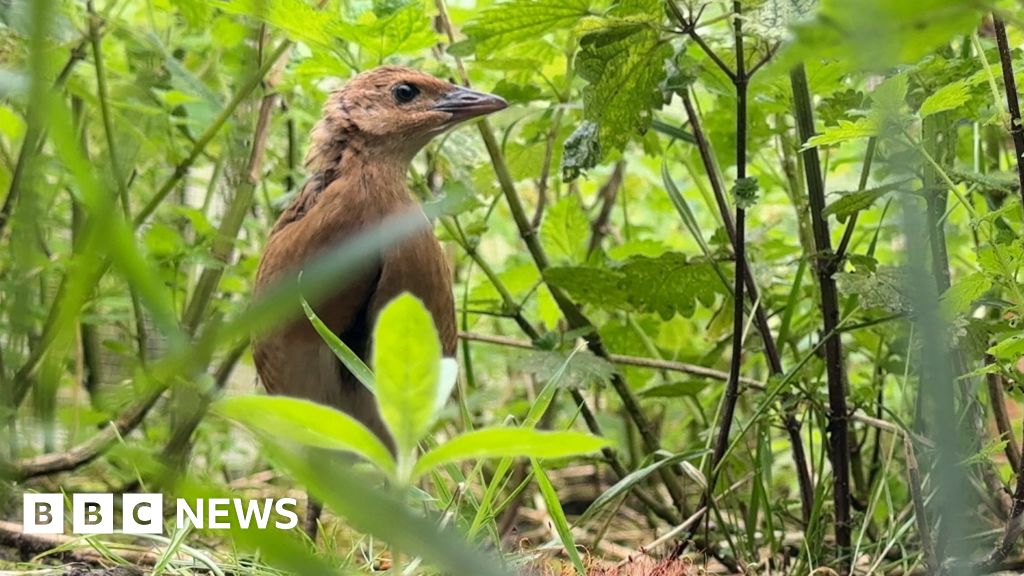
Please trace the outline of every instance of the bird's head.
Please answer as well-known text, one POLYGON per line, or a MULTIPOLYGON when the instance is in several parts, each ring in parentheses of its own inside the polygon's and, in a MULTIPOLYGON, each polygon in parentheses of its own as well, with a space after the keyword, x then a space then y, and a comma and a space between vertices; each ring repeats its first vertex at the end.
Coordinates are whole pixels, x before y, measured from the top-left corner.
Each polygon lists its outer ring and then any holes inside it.
POLYGON ((338 140, 344 137, 367 153, 409 160, 433 137, 462 122, 506 108, 508 104, 500 97, 461 87, 413 69, 394 66, 383 66, 361 73, 353 78, 341 89, 332 94, 325 105, 324 116, 314 135, 314 139, 324 138, 338 140))

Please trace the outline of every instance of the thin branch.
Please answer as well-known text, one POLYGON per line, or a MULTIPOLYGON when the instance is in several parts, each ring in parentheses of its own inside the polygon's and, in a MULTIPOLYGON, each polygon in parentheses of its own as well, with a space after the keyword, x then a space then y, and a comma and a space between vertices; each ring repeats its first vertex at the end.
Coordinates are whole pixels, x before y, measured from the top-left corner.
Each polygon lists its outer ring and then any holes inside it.
POLYGON ((1010 118, 1010 124, 1009 131, 1014 143, 1016 165, 1022 201, 1024 204, 1024 125, 1022 119, 1012 61, 1012 56, 1007 37, 1005 24, 998 16, 993 16, 993 24, 999 52, 1010 118))
POLYGON ((540 174, 537 184, 537 203, 532 221, 532 224, 535 229, 539 227, 541 223, 547 203, 548 187, 550 179, 551 167, 554 152, 554 148, 564 112, 564 108, 560 105, 554 114, 551 127, 548 132, 545 144, 545 152, 540 174))
POLYGON ((598 249, 609 231, 609 221, 624 179, 625 161, 616 162, 612 173, 597 194, 600 205, 599 213, 591 225, 591 235, 588 245, 588 255, 598 249))
MULTIPOLYGON (((727 381, 729 377, 728 373, 694 364, 651 358, 614 354, 610 354, 609 359, 614 364, 689 374, 689 375, 721 381, 727 381)), ((499 336, 465 332, 460 332, 458 336, 464 340, 493 344, 507 347, 523 349, 537 349, 532 342, 499 336)), ((747 378, 740 378, 743 384, 759 389, 764 389, 764 383, 755 379, 747 378)))
MULTIPOLYGON (((1000 374, 990 373, 985 375, 989 399, 1000 440, 1006 441, 1005 452, 1015 474, 1021 472, 1021 448, 1015 437, 1007 408, 1002 378, 1000 374)), ((986 366, 995 363, 995 359, 990 355, 986 355, 985 360, 986 366)))

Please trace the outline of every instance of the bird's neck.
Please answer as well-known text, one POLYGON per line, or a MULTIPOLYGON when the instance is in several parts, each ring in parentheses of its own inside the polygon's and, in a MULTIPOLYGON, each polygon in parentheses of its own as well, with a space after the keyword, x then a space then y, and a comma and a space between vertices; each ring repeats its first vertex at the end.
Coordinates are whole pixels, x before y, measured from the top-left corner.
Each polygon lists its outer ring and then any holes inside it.
POLYGON ((306 159, 306 167, 310 174, 319 181, 322 189, 326 189, 333 182, 343 179, 351 181, 353 185, 364 188, 384 201, 390 200, 403 202, 411 198, 404 182, 412 160, 399 150, 389 150, 368 144, 358 135, 335 131, 330 137, 314 132, 313 144, 306 159))

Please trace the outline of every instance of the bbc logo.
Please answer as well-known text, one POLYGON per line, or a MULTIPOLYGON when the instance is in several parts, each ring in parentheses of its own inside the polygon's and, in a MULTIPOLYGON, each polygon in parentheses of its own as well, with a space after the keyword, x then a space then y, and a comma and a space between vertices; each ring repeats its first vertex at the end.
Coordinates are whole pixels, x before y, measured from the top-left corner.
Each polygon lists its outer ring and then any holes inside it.
MULTIPOLYGON (((121 526, 114 527, 114 495, 109 493, 79 493, 71 495, 72 532, 76 534, 111 534, 117 529, 128 534, 163 534, 163 497, 159 494, 123 494, 122 502, 121 526)), ((64 495, 51 493, 43 494, 26 494, 23 498, 23 532, 27 534, 61 534, 65 531, 64 512, 64 495)))

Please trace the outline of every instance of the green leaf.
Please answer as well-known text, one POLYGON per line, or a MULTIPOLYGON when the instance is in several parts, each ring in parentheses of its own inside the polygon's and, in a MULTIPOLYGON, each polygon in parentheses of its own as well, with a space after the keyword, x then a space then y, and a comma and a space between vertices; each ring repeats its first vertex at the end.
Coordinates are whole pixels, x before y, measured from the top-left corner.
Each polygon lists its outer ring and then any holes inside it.
POLYGON ((497 427, 478 430, 463 434, 424 454, 416 463, 413 474, 414 480, 433 469, 449 463, 473 459, 514 457, 555 458, 592 453, 608 445, 608 441, 602 438, 582 433, 570 431, 540 431, 528 428, 497 427))
POLYGON ((384 15, 379 15, 372 11, 366 11, 353 23, 338 23, 337 35, 344 39, 357 44, 371 56, 370 62, 375 65, 396 54, 415 54, 438 43, 440 36, 431 26, 431 18, 425 13, 423 2, 411 2, 402 8, 384 15))
POLYGON ((970 33, 985 14, 992 10, 992 2, 965 2, 961 0, 919 0, 911 1, 873 0, 821 0, 819 9, 809 18, 804 18, 791 28, 796 40, 789 43, 777 59, 780 66, 785 69, 802 60, 830 58, 848 59, 858 68, 873 71, 886 70, 900 64, 915 63, 934 50, 970 33))
POLYGON ((345 343, 324 324, 303 297, 301 301, 304 312, 318 334, 352 375, 371 392, 375 393, 375 380, 373 372, 366 365, 345 343))
POLYGON ((755 205, 758 198, 759 186, 757 178, 751 177, 737 179, 731 191, 734 203, 738 208, 747 209, 755 205))
POLYGON ((871 137, 879 135, 879 128, 876 118, 861 118, 855 121, 840 120, 836 126, 826 127, 821 134, 816 135, 807 141, 806 147, 813 147, 830 146, 853 140, 871 137))
POLYGON ((531 462, 535 478, 549 515, 569 558, 576 570, 578 576, 587 576, 587 572, 578 553, 574 539, 560 502, 558 495, 547 476, 544 469, 536 459, 532 459, 531 462))
POLYGON ((525 41, 535 39, 555 30, 572 27, 576 22, 590 13, 590 2, 586 0, 513 0, 494 5, 478 13, 476 17, 464 27, 464 32, 468 37, 472 46, 482 53, 490 52, 525 41))
POLYGON ((656 313, 666 320, 677 314, 689 317, 694 313, 698 301, 709 308, 718 295, 724 294, 724 288, 710 263, 703 262, 697 263, 688 262, 683 254, 667 253, 655 258, 636 256, 613 268, 579 267, 554 267, 544 271, 545 280, 568 291, 577 300, 608 310, 656 313))
POLYGON ((211 3, 224 12, 248 16, 259 20, 282 31, 291 39, 309 44, 330 47, 334 44, 339 22, 328 12, 315 9, 309 4, 301 0, 215 0, 211 3))
POLYGON ((380 314, 374 333, 373 365, 376 371, 377 396, 382 418, 391 432, 397 445, 400 462, 413 454, 419 441, 430 429, 436 417, 435 406, 441 373, 441 346, 431 317, 421 301, 406 292, 389 303, 380 314))
POLYGON ((587 259, 587 244, 590 234, 590 224, 581 204, 579 197, 575 195, 568 195, 559 200, 546 211, 540 232, 542 242, 555 261, 566 262, 581 262, 587 259))
POLYGON ((834 274, 840 293, 860 296, 860 305, 867 309, 880 309, 890 313, 905 313, 911 310, 912 299, 907 293, 908 279, 906 271, 902 268, 887 266, 881 266, 874 272, 846 272, 834 274))
POLYGON ((564 142, 561 164, 561 172, 564 181, 572 181, 588 170, 597 165, 601 158, 601 148, 599 138, 599 128, 596 123, 584 120, 564 142))
POLYGON ((992 286, 991 280, 982 273, 973 273, 962 279, 952 286, 942 295, 940 303, 942 314, 947 319, 952 319, 959 315, 968 313, 972 303, 982 297, 992 286))
POLYGON ((1007 338, 989 348, 987 352, 999 360, 1010 361, 1016 361, 1024 355, 1024 335, 1018 334, 1007 338))
POLYGON ((971 96, 967 82, 963 80, 958 80, 939 89, 927 97, 921 105, 918 114, 922 119, 941 112, 952 110, 958 108, 970 100, 971 96))
POLYGON ((605 152, 615 149, 621 150, 632 137, 642 134, 651 126, 654 108, 659 108, 664 100, 659 86, 666 78, 665 60, 673 55, 670 45, 662 39, 658 27, 660 18, 649 16, 632 16, 627 18, 599 20, 600 24, 588 26, 588 31, 582 36, 576 62, 578 74, 589 83, 583 91, 584 113, 586 118, 600 125, 600 143, 605 152))
POLYGON ((645 388, 637 393, 644 398, 673 398, 687 396, 696 396, 708 386, 708 382, 704 380, 686 380, 684 381, 678 381, 665 384, 658 384, 645 388))
POLYGON ((867 209, 882 197, 906 184, 907 179, 866 190, 849 192, 839 192, 840 198, 827 206, 823 212, 824 216, 835 215, 841 223, 849 216, 857 212, 867 209))
POLYGON ((628 474, 594 500, 587 509, 576 522, 577 525, 583 525, 605 506, 628 493, 633 487, 639 484, 661 469, 667 466, 674 466, 682 462, 698 458, 707 452, 703 450, 673 455, 643 467, 628 474))
POLYGON ((556 374, 561 373, 560 382, 562 387, 578 389, 595 384, 602 385, 607 384, 616 372, 616 367, 606 360, 595 355, 588 351, 575 351, 567 357, 562 351, 534 350, 524 355, 522 359, 515 362, 514 367, 543 380, 553 379, 556 374))
POLYGON ((395 463, 388 449, 375 434, 349 415, 329 407, 303 399, 281 396, 244 395, 225 398, 218 401, 213 405, 213 410, 223 416, 239 422, 262 437, 271 438, 278 442, 287 441, 307 446, 351 452, 362 456, 386 472, 393 474, 395 463))

